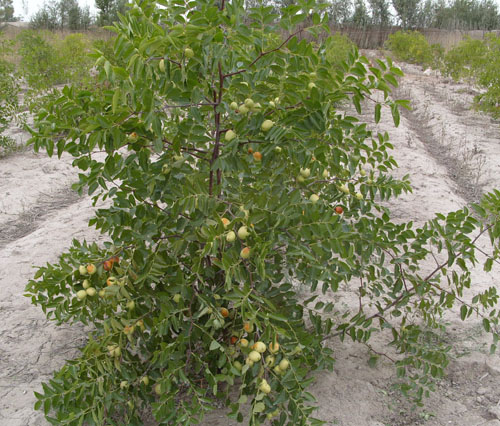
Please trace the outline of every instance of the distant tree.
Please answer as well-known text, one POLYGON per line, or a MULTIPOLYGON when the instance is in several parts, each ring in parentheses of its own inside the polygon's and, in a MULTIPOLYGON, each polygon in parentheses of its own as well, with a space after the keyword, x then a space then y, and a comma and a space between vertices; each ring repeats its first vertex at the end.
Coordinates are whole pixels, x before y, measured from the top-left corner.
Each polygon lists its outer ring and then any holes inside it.
POLYGON ((421 0, 392 0, 392 5, 397 13, 400 23, 403 29, 414 28, 418 25, 420 6, 421 0))
POLYGON ((50 5, 46 4, 31 18, 31 27, 37 29, 50 29, 48 30, 63 29, 78 30, 87 29, 90 25, 92 20, 89 9, 88 7, 84 9, 80 8, 77 0, 61 0, 50 5))
POLYGON ((127 0, 95 0, 96 7, 99 11, 99 15, 98 22, 100 26, 109 25, 113 23, 118 20, 118 13, 123 14, 125 13, 127 6, 127 0))
POLYGON ((370 7, 371 11, 371 23, 376 26, 385 27, 391 25, 392 22, 390 10, 389 11, 390 6, 387 0, 369 0, 370 7))
POLYGON ((81 9, 78 7, 74 8, 72 8, 68 10, 67 16, 68 28, 72 30, 77 30, 81 29, 81 9))
POLYGON ((498 4, 493 0, 483 0, 479 5, 478 21, 481 29, 490 30, 496 29, 500 28, 500 16, 498 8, 498 4))
POLYGON ((332 22, 336 24, 343 24, 346 22, 348 22, 351 17, 352 11, 352 0, 330 0, 328 10, 330 17, 332 22))
POLYGON ((363 0, 355 0, 354 7, 354 12, 351 18, 351 21, 355 27, 364 27, 368 25, 370 21, 370 17, 366 6, 363 0))
POLYGON ((113 15, 115 20, 119 19, 118 18, 118 13, 122 14, 126 13, 128 6, 127 6, 129 2, 128 0, 115 0, 115 6, 113 11, 114 15, 113 15))
POLYGON ((114 3, 114 0, 95 0, 95 5, 96 7, 99 11, 99 17, 98 19, 99 25, 106 25, 112 22, 111 20, 113 7, 114 3))
POLYGON ((10 22, 15 21, 18 19, 14 17, 14 13, 13 0, 0 0, 0 22, 10 22))
POLYGON ((426 0, 421 7, 418 14, 418 18, 417 27, 423 28, 427 28, 431 27, 434 21, 435 8, 433 0, 426 0))
POLYGON ((80 25, 80 9, 77 0, 60 0, 57 6, 59 13, 59 23, 61 28, 68 28, 74 30, 78 30, 80 25))
POLYGON ((450 9, 447 4, 445 0, 437 0, 434 4, 434 15, 433 22, 432 26, 436 28, 445 28, 450 19, 450 9))
POLYGON ((59 20, 59 16, 58 9, 53 6, 44 5, 41 9, 37 11, 30 21, 30 26, 35 29, 42 29, 55 30, 60 28, 59 20))
POLYGON ((454 0, 448 3, 443 0, 439 0, 435 5, 434 26, 438 28, 472 30, 477 29, 490 30, 500 28, 500 16, 498 6, 494 0, 454 0))
POLYGON ((92 16, 90 12, 90 9, 87 5, 85 8, 81 8, 80 11, 80 23, 81 29, 86 30, 90 27, 93 21, 93 20, 92 16))

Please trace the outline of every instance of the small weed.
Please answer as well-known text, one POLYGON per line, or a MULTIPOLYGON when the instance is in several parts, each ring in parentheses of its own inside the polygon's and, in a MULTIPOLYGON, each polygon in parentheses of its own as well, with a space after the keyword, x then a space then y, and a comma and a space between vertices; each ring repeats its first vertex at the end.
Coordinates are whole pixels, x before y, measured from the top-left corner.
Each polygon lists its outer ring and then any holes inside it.
POLYGON ((7 156, 7 155, 20 149, 20 147, 13 138, 4 135, 0 135, 0 158, 7 156))

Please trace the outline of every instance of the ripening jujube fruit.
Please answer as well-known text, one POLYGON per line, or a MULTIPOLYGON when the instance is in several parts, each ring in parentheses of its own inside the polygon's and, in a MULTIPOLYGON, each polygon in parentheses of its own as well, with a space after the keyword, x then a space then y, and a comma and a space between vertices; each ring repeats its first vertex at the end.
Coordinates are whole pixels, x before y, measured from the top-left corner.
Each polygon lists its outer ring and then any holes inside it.
POLYGON ((249 359, 254 362, 257 362, 261 360, 261 354, 258 352, 254 350, 255 351, 251 351, 248 356, 249 359))
POLYGON ((290 365, 288 360, 286 359, 282 359, 279 364, 279 368, 283 371, 287 370, 289 366, 290 365))
POLYGON ((241 250, 240 255, 242 259, 248 259, 250 256, 250 248, 246 247, 245 247, 241 250))
POLYGON ((237 232, 238 237, 242 240, 244 240, 251 234, 249 234, 247 226, 243 226, 239 228, 237 232))
POLYGON ((261 128, 261 130, 265 132, 266 132, 272 128, 274 124, 274 122, 270 120, 266 120, 262 123, 261 128))
POLYGON ((259 341, 255 343, 253 347, 254 350, 260 353, 264 353, 266 350, 267 349, 265 344, 262 342, 259 341))
POLYGON ((246 332, 249 333, 253 332, 254 328, 253 323, 249 322, 245 322, 243 327, 246 332))
POLYGON ((77 292, 77 295, 76 293, 78 299, 81 300, 86 299, 84 298, 88 295, 87 294, 86 290, 81 290, 77 292))
POLYGON ((300 175, 305 178, 308 178, 309 177, 311 172, 309 168, 302 169, 301 167, 300 171, 300 175))
POLYGON ((276 342, 271 342, 269 345, 269 350, 271 353, 275 353, 279 351, 279 349, 280 345, 276 342))
POLYGON ((228 130, 225 134, 225 136, 224 136, 226 141, 229 142, 235 138, 236 137, 236 133, 232 130, 228 130))

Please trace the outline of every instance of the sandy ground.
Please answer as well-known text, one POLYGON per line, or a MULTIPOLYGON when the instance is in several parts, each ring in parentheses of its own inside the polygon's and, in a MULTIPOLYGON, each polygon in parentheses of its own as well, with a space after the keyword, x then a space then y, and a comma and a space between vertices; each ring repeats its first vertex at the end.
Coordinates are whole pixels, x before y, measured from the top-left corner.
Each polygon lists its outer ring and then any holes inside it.
MULTIPOLYGON (((45 319, 43 312, 23 296, 25 284, 32 277, 35 266, 56 260, 57 256, 67 248, 73 238, 92 240, 100 237, 86 225, 93 212, 89 197, 80 198, 68 189, 76 176, 69 157, 49 159, 46 155, 23 151, 0 160, 0 318, 0 426, 47 425, 42 414, 33 410, 34 394, 66 360, 75 356, 86 339, 84 327, 56 327, 45 319)), ((403 65, 406 74, 397 93, 398 97, 412 99, 413 110, 404 114, 399 128, 394 129, 388 110, 376 129, 389 131, 395 148, 394 155, 400 166, 395 175, 411 174, 414 192, 389 203, 396 221, 412 220, 418 224, 433 217, 434 213, 452 211, 476 199, 481 191, 500 187, 499 123, 470 109, 473 92, 468 86, 454 83, 414 66, 403 65)), ((317 396, 319 409, 315 415, 333 425, 364 426, 399 425, 500 425, 500 356, 488 354, 489 338, 483 335, 478 320, 472 319, 465 323, 450 317, 450 333, 446 338, 458 345, 448 369, 448 374, 422 408, 415 409, 390 388, 396 379, 394 367, 382 358, 374 369, 366 364, 370 355, 366 346, 331 339, 327 344, 335 350, 336 367, 334 372, 319 375, 311 391, 317 396)), ((500 274, 498 269, 488 276, 479 268, 474 274, 475 291, 491 286, 500 274)), ((232 425, 221 409, 207 415, 203 425, 232 425)), ((381 348, 386 337, 380 336, 373 341, 374 348, 381 348)), ((334 297, 348 301, 353 295, 342 291, 334 297)), ((368 105, 364 119, 372 122, 373 108, 368 105)), ((26 140, 26 135, 16 133, 18 140, 26 140)))

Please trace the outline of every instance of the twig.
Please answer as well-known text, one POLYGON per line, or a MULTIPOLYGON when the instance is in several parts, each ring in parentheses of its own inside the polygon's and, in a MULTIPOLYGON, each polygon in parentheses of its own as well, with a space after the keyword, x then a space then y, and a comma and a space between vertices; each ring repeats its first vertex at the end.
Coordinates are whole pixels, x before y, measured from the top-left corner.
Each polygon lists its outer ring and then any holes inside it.
POLYGON ((302 28, 291 34, 276 48, 270 50, 265 52, 261 52, 249 65, 247 68, 231 73, 222 75, 223 79, 246 72, 250 68, 259 60, 263 57, 267 55, 276 51, 278 51, 289 42, 292 38, 298 34, 300 34, 304 29, 302 28))
POLYGON ((376 351, 371 345, 365 342, 362 342, 363 344, 369 348, 369 350, 378 355, 381 356, 385 357, 391 361, 391 362, 396 363, 396 360, 395 360, 389 356, 387 354, 376 351))

